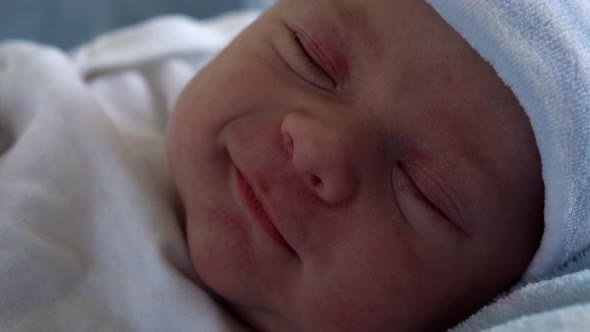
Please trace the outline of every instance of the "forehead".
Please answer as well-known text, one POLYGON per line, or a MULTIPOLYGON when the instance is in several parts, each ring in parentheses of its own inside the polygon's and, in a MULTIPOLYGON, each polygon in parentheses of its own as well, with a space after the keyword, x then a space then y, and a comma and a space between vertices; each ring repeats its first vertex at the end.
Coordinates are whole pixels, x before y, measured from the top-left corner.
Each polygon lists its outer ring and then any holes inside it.
POLYGON ((377 25, 372 13, 379 9, 383 10, 382 0, 363 0, 365 1, 351 0, 287 0, 295 2, 299 5, 302 5, 303 13, 310 19, 325 19, 344 28, 350 33, 354 33, 373 40, 377 36, 376 32, 377 25))
POLYGON ((409 55, 413 58, 418 52, 423 59, 427 54, 432 59, 440 59, 440 54, 449 51, 446 41, 449 30, 456 33, 451 29, 441 29, 441 25, 447 27, 446 23, 436 12, 433 8, 424 1, 407 0, 284 0, 296 5, 299 17, 308 24, 320 29, 335 30, 346 42, 347 47, 351 47, 363 50, 363 61, 371 61, 386 57, 399 56, 403 57, 409 55))

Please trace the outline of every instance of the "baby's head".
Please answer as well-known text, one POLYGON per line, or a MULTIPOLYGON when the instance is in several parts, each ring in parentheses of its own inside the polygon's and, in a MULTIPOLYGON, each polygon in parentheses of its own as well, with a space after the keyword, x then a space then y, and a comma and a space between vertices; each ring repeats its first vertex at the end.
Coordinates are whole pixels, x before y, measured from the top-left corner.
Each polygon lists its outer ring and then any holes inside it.
POLYGON ((169 132, 169 157, 185 213, 188 243, 193 263, 201 278, 240 318, 262 331, 355 331, 432 330, 450 327, 521 278, 537 249, 543 232, 544 189, 540 158, 530 121, 516 98, 490 65, 425 2, 412 0, 285 0, 276 4, 245 31, 189 84, 178 101, 169 132))

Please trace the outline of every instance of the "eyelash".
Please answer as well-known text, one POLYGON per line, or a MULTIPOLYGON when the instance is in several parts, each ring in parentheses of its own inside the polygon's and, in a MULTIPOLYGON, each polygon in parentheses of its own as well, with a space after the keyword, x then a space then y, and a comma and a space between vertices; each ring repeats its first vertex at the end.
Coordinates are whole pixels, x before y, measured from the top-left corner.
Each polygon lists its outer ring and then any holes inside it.
MULTIPOLYGON (((392 176, 397 178, 391 180, 397 182, 397 186, 401 189, 401 195, 409 195, 413 197, 414 201, 417 201, 421 206, 428 214, 431 218, 431 220, 438 224, 455 226, 448 218, 445 213, 435 206, 420 189, 407 172, 402 164, 398 163, 396 166, 396 171, 392 172, 392 176)), ((404 210, 401 206, 400 209, 404 210)))
MULTIPOLYGON (((333 91, 338 85, 336 81, 329 74, 313 57, 302 39, 301 33, 293 32, 292 41, 294 50, 303 68, 293 68, 298 76, 319 88, 330 91, 333 91)), ((298 67, 297 65, 292 67, 298 67)))

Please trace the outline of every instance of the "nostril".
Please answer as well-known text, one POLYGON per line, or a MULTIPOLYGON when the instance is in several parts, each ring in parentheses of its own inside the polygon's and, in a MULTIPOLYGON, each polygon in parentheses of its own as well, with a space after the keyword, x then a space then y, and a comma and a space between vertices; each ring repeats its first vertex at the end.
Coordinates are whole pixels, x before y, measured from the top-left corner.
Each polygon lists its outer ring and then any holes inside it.
POLYGON ((316 187, 320 187, 322 184, 322 180, 318 177, 314 175, 315 176, 312 176, 311 182, 314 188, 316 187))
POLYGON ((294 151, 294 145, 293 138, 288 134, 283 132, 282 136, 284 137, 282 138, 283 144, 283 153, 287 158, 288 159, 292 159, 294 151))
POLYGON ((320 194, 323 187, 323 182, 321 178, 310 173, 307 173, 304 177, 304 181, 306 184, 310 189, 311 190, 317 194, 320 194))

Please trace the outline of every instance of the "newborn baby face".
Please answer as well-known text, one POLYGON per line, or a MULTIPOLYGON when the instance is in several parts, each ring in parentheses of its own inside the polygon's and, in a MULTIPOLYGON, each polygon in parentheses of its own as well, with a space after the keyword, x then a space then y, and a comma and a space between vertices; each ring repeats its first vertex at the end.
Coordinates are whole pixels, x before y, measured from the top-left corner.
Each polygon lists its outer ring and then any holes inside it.
POLYGON ((443 329, 468 315, 519 278, 537 248, 542 228, 543 192, 539 157, 529 122, 514 96, 490 68, 425 2, 412 0, 285 0, 278 3, 235 40, 190 83, 180 97, 169 130, 169 159, 184 211, 190 255, 199 275, 236 315, 259 331, 399 331, 443 329))

